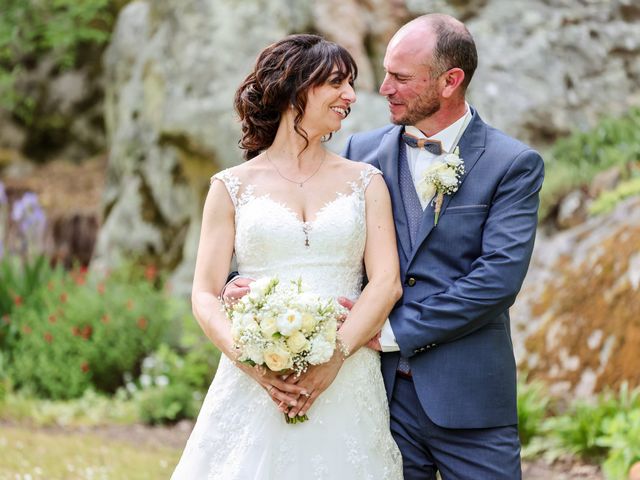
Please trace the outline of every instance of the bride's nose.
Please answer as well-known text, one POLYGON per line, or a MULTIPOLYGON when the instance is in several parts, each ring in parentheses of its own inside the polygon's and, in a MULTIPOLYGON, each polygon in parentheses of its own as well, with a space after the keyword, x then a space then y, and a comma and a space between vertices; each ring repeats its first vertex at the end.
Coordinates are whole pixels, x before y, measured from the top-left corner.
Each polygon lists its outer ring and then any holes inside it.
POLYGON ((341 96, 341 98, 345 100, 351 104, 356 102, 356 96, 355 91, 352 85, 348 84, 347 84, 343 90, 343 92, 341 96))

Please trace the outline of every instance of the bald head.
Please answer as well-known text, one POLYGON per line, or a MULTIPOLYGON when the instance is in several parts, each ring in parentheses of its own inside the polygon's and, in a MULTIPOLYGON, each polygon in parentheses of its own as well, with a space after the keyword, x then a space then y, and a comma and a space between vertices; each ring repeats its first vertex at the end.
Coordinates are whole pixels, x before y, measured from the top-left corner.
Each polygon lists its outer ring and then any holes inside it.
POLYGON ((477 67, 477 53, 474 40, 467 28, 463 23, 451 16, 443 14, 428 14, 416 18, 403 26, 393 37, 389 43, 388 50, 395 50, 418 59, 423 63, 431 67, 432 75, 437 76, 452 68, 459 68, 464 71, 465 77, 462 86, 465 91, 477 67))

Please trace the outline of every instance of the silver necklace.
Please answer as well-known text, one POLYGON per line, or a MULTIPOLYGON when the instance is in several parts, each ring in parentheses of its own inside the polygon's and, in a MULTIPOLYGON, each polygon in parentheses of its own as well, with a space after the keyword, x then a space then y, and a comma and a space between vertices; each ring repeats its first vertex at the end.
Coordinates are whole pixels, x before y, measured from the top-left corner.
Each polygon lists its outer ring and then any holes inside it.
POLYGON ((271 159, 269 155, 268 150, 265 150, 266 157, 269 162, 274 168, 278 175, 283 179, 289 182, 296 184, 301 188, 302 188, 304 184, 317 174, 323 164, 325 160, 328 152, 324 149, 324 155, 318 166, 314 172, 302 181, 293 180, 283 175, 279 170, 275 164, 271 159))

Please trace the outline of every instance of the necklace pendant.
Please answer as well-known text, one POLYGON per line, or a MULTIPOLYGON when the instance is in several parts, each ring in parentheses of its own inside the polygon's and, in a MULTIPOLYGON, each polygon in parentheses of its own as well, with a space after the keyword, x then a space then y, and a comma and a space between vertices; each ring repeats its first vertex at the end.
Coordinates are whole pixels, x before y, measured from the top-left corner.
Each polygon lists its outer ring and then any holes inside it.
POLYGON ((304 182, 300 183, 297 185, 301 188, 303 188, 303 184, 304 182))

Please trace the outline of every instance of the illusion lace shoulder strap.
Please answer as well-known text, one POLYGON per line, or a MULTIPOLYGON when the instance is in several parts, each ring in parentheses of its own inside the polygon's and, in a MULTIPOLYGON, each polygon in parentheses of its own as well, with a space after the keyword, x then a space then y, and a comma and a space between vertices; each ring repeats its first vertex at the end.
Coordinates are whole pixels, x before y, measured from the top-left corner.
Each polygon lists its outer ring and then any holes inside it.
POLYGON ((353 190, 355 192, 363 196, 371 180, 374 175, 378 174, 382 175, 381 171, 372 165, 366 164, 364 168, 360 172, 359 178, 357 180, 349 182, 349 184, 353 190))
POLYGON ((238 204, 238 194, 240 189, 241 183, 240 179, 235 175, 228 169, 226 169, 212 176, 210 180, 210 186, 215 179, 220 180, 225 186, 228 192, 234 206, 237 208, 238 204))

